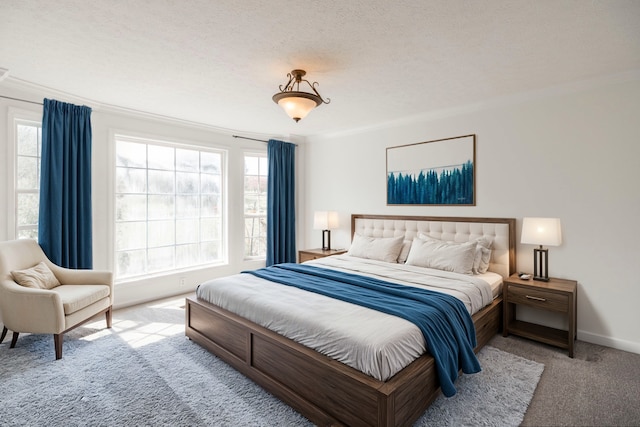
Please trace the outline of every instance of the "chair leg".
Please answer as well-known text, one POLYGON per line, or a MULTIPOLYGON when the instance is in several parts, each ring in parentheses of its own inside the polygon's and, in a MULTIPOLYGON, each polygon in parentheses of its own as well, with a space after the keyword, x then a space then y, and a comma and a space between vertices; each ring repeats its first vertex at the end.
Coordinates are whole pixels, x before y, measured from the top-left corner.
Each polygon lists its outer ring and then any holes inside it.
POLYGON ((4 326, 3 329, 2 333, 0 337, 0 344, 2 343, 7 334, 8 330, 6 326, 4 326))
POLYGON ((19 333, 14 331, 12 336, 12 340, 10 346, 10 348, 15 348, 16 343, 19 335, 19 333))
POLYGON ((58 360, 62 358, 62 354, 63 340, 64 335, 62 333, 60 334, 54 334, 54 342, 55 350, 56 360, 58 360))
POLYGON ((112 326, 112 307, 109 307, 105 314, 106 316, 106 320, 107 328, 111 328, 112 326))

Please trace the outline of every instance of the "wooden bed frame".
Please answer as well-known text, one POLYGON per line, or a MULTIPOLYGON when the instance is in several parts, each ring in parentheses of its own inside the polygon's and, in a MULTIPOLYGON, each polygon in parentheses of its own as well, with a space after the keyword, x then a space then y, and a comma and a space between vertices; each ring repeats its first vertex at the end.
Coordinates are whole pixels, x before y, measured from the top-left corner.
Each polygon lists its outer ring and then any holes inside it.
MULTIPOLYGON (((191 297, 186 299, 186 335, 295 409, 317 425, 349 425, 400 426, 409 425, 419 418, 440 392, 433 357, 424 354, 387 381, 379 381, 359 371, 210 303, 191 297)), ((387 216, 379 215, 352 215, 352 232, 356 227, 356 221, 360 219, 379 221, 440 222, 459 222, 465 224, 506 224, 508 228, 508 274, 515 272, 515 219, 387 216)), ((502 298, 498 297, 493 303, 472 316, 476 329, 477 342, 476 353, 500 330, 502 315, 502 298)), ((394 232, 403 234, 412 235, 406 229, 394 232)))

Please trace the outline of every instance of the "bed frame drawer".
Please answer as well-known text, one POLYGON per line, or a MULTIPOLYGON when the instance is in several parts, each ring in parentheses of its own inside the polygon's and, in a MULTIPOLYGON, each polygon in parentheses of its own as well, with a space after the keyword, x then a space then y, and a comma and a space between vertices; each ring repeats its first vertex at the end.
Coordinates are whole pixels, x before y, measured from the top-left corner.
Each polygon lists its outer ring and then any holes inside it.
POLYGON ((569 304, 569 297, 565 294, 559 294, 518 286, 512 284, 508 286, 508 300, 513 303, 520 304, 552 311, 565 312, 568 310, 569 304))

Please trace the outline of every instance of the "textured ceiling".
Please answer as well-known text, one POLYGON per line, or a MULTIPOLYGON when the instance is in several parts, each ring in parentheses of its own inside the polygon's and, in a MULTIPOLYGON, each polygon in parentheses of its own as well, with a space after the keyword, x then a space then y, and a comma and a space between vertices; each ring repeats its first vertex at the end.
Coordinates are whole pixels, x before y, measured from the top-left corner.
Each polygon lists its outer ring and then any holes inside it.
POLYGON ((201 123, 237 132, 279 135, 319 135, 368 127, 410 116, 443 110, 573 82, 640 70, 640 1, 534 0, 435 1, 347 0, 299 1, 265 0, 106 0, 0 0, 0 67, 10 70, 8 80, 32 83, 94 102, 201 123), (293 68, 306 69, 309 80, 318 82, 321 96, 332 99, 296 124, 270 99, 293 68))

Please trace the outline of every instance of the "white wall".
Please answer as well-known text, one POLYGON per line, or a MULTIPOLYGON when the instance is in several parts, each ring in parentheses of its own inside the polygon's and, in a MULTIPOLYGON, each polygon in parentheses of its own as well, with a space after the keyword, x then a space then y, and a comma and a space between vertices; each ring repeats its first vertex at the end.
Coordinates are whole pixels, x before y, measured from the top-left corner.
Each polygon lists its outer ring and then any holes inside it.
MULTIPOLYGON (((88 103, 92 108, 92 188, 94 269, 114 270, 113 251, 113 181, 114 159, 113 134, 118 133, 207 146, 213 146, 227 150, 228 171, 227 194, 235 196, 227 198, 228 222, 227 226, 229 246, 228 261, 222 265, 182 271, 170 274, 164 274, 139 280, 118 282, 115 291, 115 306, 120 307, 159 298, 193 291, 198 284, 206 280, 264 266, 264 261, 245 261, 243 255, 244 220, 243 215, 243 194, 244 151, 266 151, 266 143, 233 138, 231 133, 205 127, 123 111, 88 103), (179 285, 184 277, 184 286, 179 285)), ((9 228, 10 210, 7 203, 11 184, 7 171, 13 159, 8 156, 9 144, 13 144, 8 135, 8 111, 16 109, 38 113, 35 117, 42 117, 42 106, 0 98, 0 199, 2 206, 0 210, 0 240, 12 239, 13 233, 9 228)), ((83 105, 83 100, 74 99, 63 94, 47 93, 4 81, 2 85, 2 95, 40 102, 45 97, 83 105)), ((298 152, 299 159, 298 168, 300 182, 304 182, 303 172, 304 146, 300 144, 298 152)), ((279 139, 295 142, 301 138, 290 136, 279 139)), ((250 135, 255 138, 268 139, 264 136, 250 135)), ((300 199, 304 199, 299 188, 300 199)))
MULTIPOLYGON (((513 217, 517 219, 518 242, 522 218, 526 216, 558 217, 562 220, 563 244, 549 250, 549 270, 551 276, 578 280, 578 339, 585 340, 640 353, 640 275, 638 269, 640 256, 640 78, 636 77, 589 83, 581 87, 568 87, 470 108, 465 112, 442 114, 440 118, 407 119, 404 123, 356 133, 308 138, 306 168, 306 188, 305 221, 310 225, 314 210, 337 210, 341 216, 341 228, 332 233, 332 247, 349 247, 349 217, 353 213, 497 217, 513 217), (385 148, 476 133, 476 207, 386 206, 385 148)), ((517 269, 523 271, 532 271, 532 245, 517 245, 517 269)), ((319 247, 321 238, 320 232, 307 227, 304 244, 308 247, 319 247)), ((531 317, 551 325, 560 321, 546 314, 525 312, 522 317, 531 317)))

